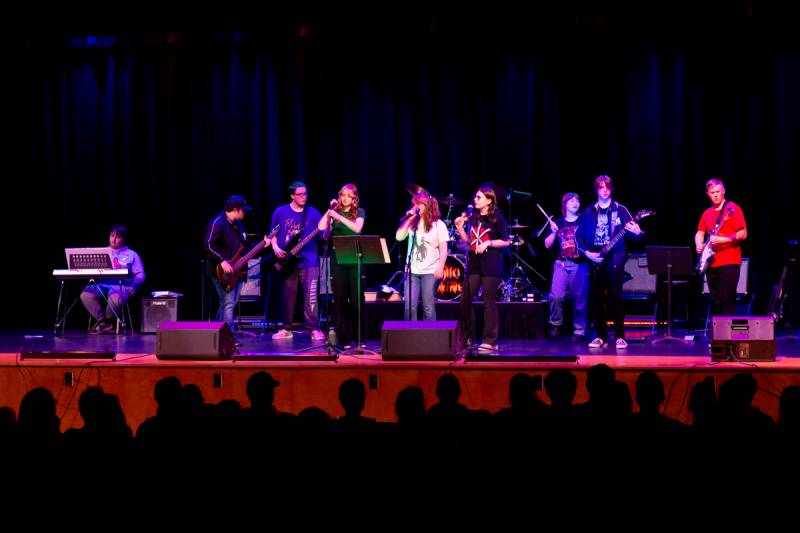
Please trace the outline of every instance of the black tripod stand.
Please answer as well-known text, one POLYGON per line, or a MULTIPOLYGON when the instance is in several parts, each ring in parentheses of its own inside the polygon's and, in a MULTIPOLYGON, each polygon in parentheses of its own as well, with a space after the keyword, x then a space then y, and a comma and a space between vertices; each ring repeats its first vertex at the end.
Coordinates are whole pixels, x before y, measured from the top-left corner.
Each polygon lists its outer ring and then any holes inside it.
POLYGON ((364 349, 362 343, 362 322, 361 315, 362 303, 361 273, 363 264, 388 264, 390 260, 385 240, 378 236, 370 235, 350 235, 346 236, 334 236, 333 241, 338 265, 357 265, 358 276, 357 285, 358 302, 357 307, 357 343, 355 348, 341 353, 348 355, 359 354, 373 354, 377 356, 377 352, 364 349))

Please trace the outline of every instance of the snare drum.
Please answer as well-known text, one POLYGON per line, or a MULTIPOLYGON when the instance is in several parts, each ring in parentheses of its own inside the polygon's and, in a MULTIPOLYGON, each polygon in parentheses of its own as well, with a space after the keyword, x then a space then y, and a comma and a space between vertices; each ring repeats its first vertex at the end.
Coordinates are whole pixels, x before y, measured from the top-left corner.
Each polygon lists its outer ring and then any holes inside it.
POLYGON ((465 270, 463 257, 448 255, 444 269, 443 278, 436 281, 435 294, 436 299, 444 301, 455 301, 459 300, 461 296, 465 270))

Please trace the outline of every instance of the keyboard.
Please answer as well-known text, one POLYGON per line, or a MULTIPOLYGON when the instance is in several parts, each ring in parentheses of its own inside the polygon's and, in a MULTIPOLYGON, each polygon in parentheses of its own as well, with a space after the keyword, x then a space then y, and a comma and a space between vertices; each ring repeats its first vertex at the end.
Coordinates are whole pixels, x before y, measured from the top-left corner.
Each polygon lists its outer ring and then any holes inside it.
POLYGON ((75 279, 99 279, 122 278, 126 278, 130 276, 128 269, 53 269, 53 277, 60 280, 75 279))

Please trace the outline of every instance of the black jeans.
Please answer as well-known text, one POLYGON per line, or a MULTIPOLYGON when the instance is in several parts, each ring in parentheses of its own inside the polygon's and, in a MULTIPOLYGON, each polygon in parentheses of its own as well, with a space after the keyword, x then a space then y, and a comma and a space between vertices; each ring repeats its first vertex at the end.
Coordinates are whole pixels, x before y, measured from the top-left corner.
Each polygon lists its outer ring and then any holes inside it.
POLYGON ((712 315, 717 316, 731 316, 736 315, 736 293, 740 271, 740 265, 737 264, 733 265, 726 265, 721 267, 709 268, 706 273, 708 285, 712 298, 712 315))
POLYGON ((624 325, 624 306, 621 298, 624 279, 624 267, 626 260, 626 253, 616 253, 607 257, 603 263, 592 266, 590 278, 590 308, 595 327, 597 337, 608 340, 607 321, 609 313, 614 324, 614 333, 616 339, 624 338, 625 334, 624 325))
POLYGON ((475 317, 472 302, 480 286, 482 290, 482 297, 484 305, 484 325, 482 339, 483 343, 493 345, 497 343, 499 332, 499 315, 496 303, 497 294, 501 278, 497 276, 481 276, 477 274, 470 274, 462 296, 462 306, 461 310, 462 322, 464 324, 463 335, 468 340, 472 338, 474 331, 475 317))

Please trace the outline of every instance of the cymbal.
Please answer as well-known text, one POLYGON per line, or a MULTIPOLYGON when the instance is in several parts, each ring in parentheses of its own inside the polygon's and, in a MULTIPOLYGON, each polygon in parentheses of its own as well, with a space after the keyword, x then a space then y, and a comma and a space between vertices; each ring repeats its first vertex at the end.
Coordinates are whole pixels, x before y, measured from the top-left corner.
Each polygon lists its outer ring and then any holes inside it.
POLYGON ((463 204, 464 200, 451 194, 446 196, 436 197, 440 204, 451 206, 463 204))
POLYGON ((405 187, 407 192, 412 195, 423 194, 430 194, 425 188, 421 186, 414 183, 408 183, 405 187))
POLYGON ((508 227, 509 230, 520 230, 529 228, 529 226, 525 225, 515 224, 508 227))

